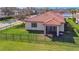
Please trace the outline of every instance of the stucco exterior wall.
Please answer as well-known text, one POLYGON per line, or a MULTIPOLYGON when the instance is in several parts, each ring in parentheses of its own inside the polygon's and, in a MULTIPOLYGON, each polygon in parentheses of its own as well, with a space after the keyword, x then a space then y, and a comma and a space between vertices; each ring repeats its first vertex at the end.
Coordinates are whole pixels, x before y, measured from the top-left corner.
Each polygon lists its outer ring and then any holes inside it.
POLYGON ((76 19, 76 23, 78 23, 79 25, 79 19, 77 17, 76 19))
POLYGON ((79 25, 79 13, 77 13, 76 16, 76 23, 78 23, 79 25))
POLYGON ((64 31, 64 24, 63 24, 59 26, 59 31, 65 32, 64 31))
POLYGON ((25 29, 28 30, 39 30, 44 31, 44 25, 41 23, 37 23, 37 27, 31 27, 31 22, 27 22, 25 25, 25 29))
MULTIPOLYGON (((25 25, 25 29, 28 30, 39 30, 44 31, 45 30, 45 26, 41 23, 37 23, 37 27, 33 28, 35 27, 31 27, 31 22, 27 22, 25 25)), ((64 24, 63 24, 59 26, 59 31, 65 32, 64 31, 64 24)))

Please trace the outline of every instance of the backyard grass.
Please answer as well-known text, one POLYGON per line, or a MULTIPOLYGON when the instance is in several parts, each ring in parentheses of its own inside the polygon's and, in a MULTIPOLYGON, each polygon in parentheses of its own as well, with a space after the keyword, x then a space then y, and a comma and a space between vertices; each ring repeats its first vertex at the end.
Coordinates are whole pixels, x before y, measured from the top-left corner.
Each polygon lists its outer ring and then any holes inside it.
POLYGON ((40 33, 41 34, 32 32, 30 33, 29 31, 25 30, 24 24, 21 25, 15 26, 11 28, 4 30, 0 31, 0 39, 3 40, 1 39, 5 40, 9 40, 22 41, 35 42, 43 43, 41 42, 45 43, 43 42, 47 42, 51 41, 51 39, 47 37, 40 33))
MULTIPOLYGON (((16 40, 11 40, 11 38, 9 39, 1 39, 1 36, 0 39, 0 50, 3 51, 1 50, 8 51, 6 50, 11 51, 24 51, 28 50, 26 51, 30 50, 28 51, 36 50, 34 51, 42 50, 46 51, 44 50, 52 51, 50 50, 57 51, 55 50, 60 51, 66 51, 79 50, 79 37, 74 38, 76 42, 75 44, 73 43, 62 42, 52 41, 50 38, 46 37, 45 38, 45 40, 41 40, 44 38, 44 36, 41 36, 42 34, 39 35, 39 38, 35 36, 32 36, 33 37, 29 36, 31 37, 30 41, 27 41, 17 40, 17 39, 19 34, 20 35, 26 35, 22 38, 26 37, 26 40, 30 39, 29 38, 29 37, 27 38, 27 34, 32 35, 33 34, 34 35, 34 33, 29 33, 29 31, 25 30, 24 24, 20 25, 4 30, 0 31, 0 36, 3 34, 12 35, 13 34, 17 34, 14 36, 17 37, 17 38, 15 38, 16 40), (33 40, 33 38, 36 38, 36 40, 33 40)), ((35 33, 35 35, 37 34, 39 33, 35 33)))
POLYGON ((58 50, 59 51, 64 51, 62 50, 66 51, 64 50, 68 51, 71 50, 69 51, 74 50, 79 50, 79 45, 75 45, 70 43, 66 43, 56 42, 50 42, 50 44, 46 44, 34 43, 22 42, 14 41, 4 40, 0 40, 0 50, 7 51, 27 51, 25 50, 29 51, 36 50, 34 51, 42 50, 47 51, 45 50, 49 51, 54 50, 54 51, 58 50))
POLYGON ((12 28, 0 31, 1 33, 14 34, 27 34, 29 32, 24 29, 24 24, 22 25, 20 25, 12 27, 12 28))

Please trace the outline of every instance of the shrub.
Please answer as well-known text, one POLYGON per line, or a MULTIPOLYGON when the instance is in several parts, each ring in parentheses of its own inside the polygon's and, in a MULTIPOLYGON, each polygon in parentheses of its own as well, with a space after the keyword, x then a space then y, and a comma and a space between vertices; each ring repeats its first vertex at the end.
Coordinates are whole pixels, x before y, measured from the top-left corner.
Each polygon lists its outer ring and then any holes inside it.
POLYGON ((0 18, 0 21, 10 19, 14 18, 10 16, 6 17, 4 17, 0 18))

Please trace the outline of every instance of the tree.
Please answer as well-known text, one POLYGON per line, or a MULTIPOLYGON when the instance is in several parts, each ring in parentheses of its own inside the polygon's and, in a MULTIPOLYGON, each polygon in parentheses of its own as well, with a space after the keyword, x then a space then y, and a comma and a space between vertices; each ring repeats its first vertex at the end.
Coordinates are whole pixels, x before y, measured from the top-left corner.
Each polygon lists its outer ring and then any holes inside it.
POLYGON ((16 7, 2 7, 1 9, 4 14, 4 15, 9 16, 11 16, 15 14, 14 9, 15 11, 16 7))
POLYGON ((37 8, 31 7, 27 7, 25 8, 19 9, 19 11, 18 15, 15 16, 15 18, 19 20, 24 21, 25 18, 27 18, 32 15, 35 15, 47 12, 48 11, 50 10, 46 7, 44 8, 37 8))
POLYGON ((78 9, 72 9, 68 10, 72 13, 72 17, 75 18, 77 10, 78 9))

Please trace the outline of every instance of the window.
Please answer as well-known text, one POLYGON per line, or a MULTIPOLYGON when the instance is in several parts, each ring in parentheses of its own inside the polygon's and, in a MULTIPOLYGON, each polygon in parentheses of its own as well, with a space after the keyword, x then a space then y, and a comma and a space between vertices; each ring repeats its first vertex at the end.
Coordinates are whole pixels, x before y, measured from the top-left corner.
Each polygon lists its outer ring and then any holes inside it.
POLYGON ((31 27, 37 27, 37 23, 31 23, 31 27))

